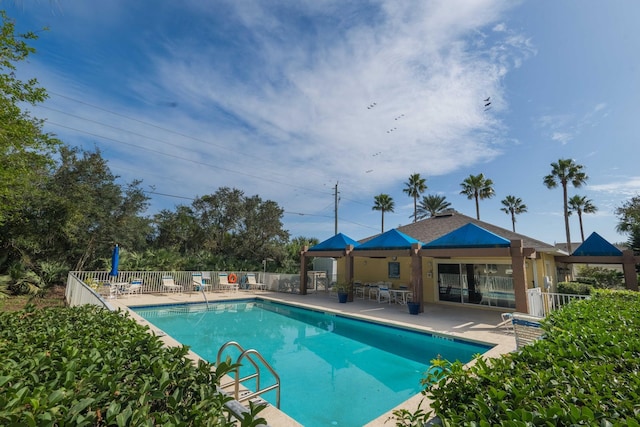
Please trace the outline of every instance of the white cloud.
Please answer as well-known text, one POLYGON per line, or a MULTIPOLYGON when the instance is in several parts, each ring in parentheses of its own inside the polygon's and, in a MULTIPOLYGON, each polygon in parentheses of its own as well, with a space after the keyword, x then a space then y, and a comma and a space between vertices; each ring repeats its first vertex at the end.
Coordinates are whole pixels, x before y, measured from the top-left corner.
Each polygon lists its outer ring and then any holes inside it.
MULTIPOLYGON (((501 139, 504 128, 498 114, 506 109, 503 77, 536 52, 529 38, 512 30, 502 21, 507 4, 491 0, 474 1, 399 2, 388 0, 366 5, 340 2, 215 2, 188 2, 181 5, 182 21, 207 22, 208 26, 163 26, 171 21, 166 4, 150 12, 135 30, 135 37, 116 38, 118 31, 128 31, 119 21, 127 22, 128 2, 114 2, 105 15, 110 20, 99 25, 115 33, 112 48, 131 60, 113 65, 107 76, 117 79, 118 91, 101 88, 90 81, 72 81, 55 68, 43 73, 49 89, 129 117, 131 121, 54 95, 51 101, 59 109, 90 120, 81 120, 62 113, 46 112, 52 121, 113 139, 108 141, 56 127, 70 139, 107 148, 112 166, 126 178, 142 178, 161 192, 191 196, 214 192, 219 186, 232 186, 279 202, 288 211, 311 212, 325 207, 326 203, 309 203, 315 199, 330 200, 333 184, 339 182, 345 206, 349 200, 370 203, 374 194, 390 191, 389 187, 405 180, 410 170, 428 176, 443 175, 497 158, 511 141, 501 139), (484 99, 491 98, 492 110, 484 111, 484 99), (121 130, 99 125, 104 122, 121 130)), ((84 9, 68 11, 76 18, 81 14, 86 42, 90 43, 92 25, 104 17, 84 9)), ((553 128, 558 139, 571 131, 553 128)), ((405 212, 405 200, 396 204, 405 212)))
POLYGON ((597 192, 627 196, 634 196, 640 194, 640 175, 635 177, 629 177, 621 181, 616 181, 605 184, 601 184, 591 185, 588 186, 589 190, 597 192))

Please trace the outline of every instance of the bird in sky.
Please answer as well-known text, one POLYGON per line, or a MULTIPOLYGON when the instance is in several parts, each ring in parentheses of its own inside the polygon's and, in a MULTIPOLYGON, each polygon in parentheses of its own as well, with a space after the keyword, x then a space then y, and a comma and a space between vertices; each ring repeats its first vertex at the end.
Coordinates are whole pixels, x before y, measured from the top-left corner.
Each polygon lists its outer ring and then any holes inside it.
POLYGON ((490 109, 491 104, 490 97, 487 97, 484 101, 484 111, 486 111, 490 109))

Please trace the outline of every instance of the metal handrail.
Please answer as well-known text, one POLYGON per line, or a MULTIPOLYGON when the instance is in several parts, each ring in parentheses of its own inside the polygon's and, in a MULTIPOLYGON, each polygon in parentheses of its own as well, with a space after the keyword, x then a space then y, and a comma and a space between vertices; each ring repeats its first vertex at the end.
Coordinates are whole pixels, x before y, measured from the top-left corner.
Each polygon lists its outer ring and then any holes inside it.
POLYGON ((276 391, 276 407, 280 409, 280 377, 274 369, 258 351, 254 349, 245 349, 238 343, 234 341, 229 341, 219 348, 216 360, 216 365, 220 364, 223 352, 228 347, 233 346, 242 352, 236 360, 235 376, 234 380, 221 386, 221 388, 225 388, 234 384, 234 398, 239 401, 245 401, 275 389, 276 391), (260 366, 256 362, 252 356, 257 357, 264 367, 266 367, 275 379, 275 383, 262 389, 260 387, 260 381, 261 375, 260 366), (253 392, 240 398, 239 393, 240 383, 256 378, 256 390, 253 392), (255 372, 240 379, 240 362, 245 358, 254 366, 255 372))

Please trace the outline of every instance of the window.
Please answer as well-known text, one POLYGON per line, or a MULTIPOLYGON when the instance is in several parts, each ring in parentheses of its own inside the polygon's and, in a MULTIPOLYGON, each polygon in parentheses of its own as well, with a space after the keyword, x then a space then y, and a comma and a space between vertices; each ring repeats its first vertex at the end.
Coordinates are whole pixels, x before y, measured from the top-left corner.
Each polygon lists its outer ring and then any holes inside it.
POLYGON ((398 262, 389 262, 388 265, 388 277, 391 278, 400 278, 400 263, 398 262))

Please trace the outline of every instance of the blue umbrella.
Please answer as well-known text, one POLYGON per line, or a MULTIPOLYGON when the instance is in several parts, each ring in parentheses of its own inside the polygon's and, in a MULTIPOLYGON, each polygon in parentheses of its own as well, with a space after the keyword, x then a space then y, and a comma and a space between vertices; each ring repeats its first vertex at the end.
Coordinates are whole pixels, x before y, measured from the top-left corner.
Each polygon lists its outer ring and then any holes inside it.
POLYGON ((117 277, 118 273, 119 255, 119 246, 116 244, 113 250, 112 256, 111 269, 109 276, 117 277))

